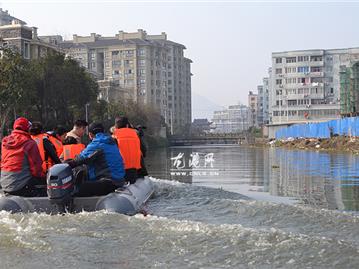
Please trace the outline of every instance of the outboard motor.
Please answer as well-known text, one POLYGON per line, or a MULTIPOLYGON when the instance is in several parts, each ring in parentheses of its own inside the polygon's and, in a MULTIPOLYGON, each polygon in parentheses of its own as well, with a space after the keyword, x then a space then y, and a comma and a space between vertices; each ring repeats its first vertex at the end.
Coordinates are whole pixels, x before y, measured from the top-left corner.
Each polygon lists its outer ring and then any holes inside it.
POLYGON ((64 213, 70 211, 72 206, 72 197, 75 191, 74 180, 73 172, 71 168, 68 164, 64 163, 62 164, 57 164, 50 168, 47 175, 47 193, 51 203, 57 205, 60 212, 64 213))

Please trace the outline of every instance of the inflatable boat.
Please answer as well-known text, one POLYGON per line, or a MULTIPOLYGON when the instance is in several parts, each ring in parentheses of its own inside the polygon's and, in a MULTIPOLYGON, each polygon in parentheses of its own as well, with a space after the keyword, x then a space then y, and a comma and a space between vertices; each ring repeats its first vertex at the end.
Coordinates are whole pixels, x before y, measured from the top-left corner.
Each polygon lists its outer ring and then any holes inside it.
POLYGON ((129 215, 134 215, 142 211, 145 204, 155 191, 151 180, 147 177, 137 179, 134 184, 126 185, 107 195, 103 196, 81 197, 73 196, 75 188, 73 182, 75 181, 72 170, 67 164, 57 164, 51 168, 47 176, 47 189, 48 197, 24 197, 8 195, 0 197, 0 209, 14 213, 24 213, 35 212, 52 214, 71 213, 76 213, 84 211, 90 211, 106 210, 110 212, 114 212, 129 215))

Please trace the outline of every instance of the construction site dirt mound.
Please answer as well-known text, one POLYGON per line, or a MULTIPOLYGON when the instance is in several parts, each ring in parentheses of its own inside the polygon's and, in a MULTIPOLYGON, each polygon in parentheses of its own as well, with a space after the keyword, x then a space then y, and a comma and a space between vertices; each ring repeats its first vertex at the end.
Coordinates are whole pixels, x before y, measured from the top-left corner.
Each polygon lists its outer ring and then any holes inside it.
POLYGON ((274 143, 270 143, 272 146, 281 147, 292 149, 319 150, 320 151, 338 151, 351 152, 359 154, 359 137, 336 136, 331 138, 326 139, 306 138, 296 139, 278 140, 274 143))

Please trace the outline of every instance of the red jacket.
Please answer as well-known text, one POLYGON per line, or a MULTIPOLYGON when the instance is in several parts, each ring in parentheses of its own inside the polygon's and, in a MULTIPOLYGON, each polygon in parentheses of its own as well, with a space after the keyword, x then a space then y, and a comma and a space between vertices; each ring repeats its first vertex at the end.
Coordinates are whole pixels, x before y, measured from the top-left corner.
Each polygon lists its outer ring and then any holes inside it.
POLYGON ((36 143, 27 132, 19 130, 14 130, 11 134, 2 140, 1 173, 0 183, 5 192, 10 192, 19 190, 25 186, 32 177, 40 178, 45 176, 42 171, 42 160, 36 143))

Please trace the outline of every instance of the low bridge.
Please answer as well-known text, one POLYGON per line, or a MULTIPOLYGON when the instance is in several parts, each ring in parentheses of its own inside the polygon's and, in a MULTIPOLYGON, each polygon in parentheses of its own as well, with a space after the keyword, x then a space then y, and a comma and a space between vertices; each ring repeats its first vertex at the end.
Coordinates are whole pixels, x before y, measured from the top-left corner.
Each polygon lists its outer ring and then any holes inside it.
POLYGON ((182 137, 171 136, 169 139, 170 146, 189 146, 193 145, 216 144, 241 144, 246 141, 248 141, 248 136, 244 134, 207 134, 203 135, 194 136, 182 137))

